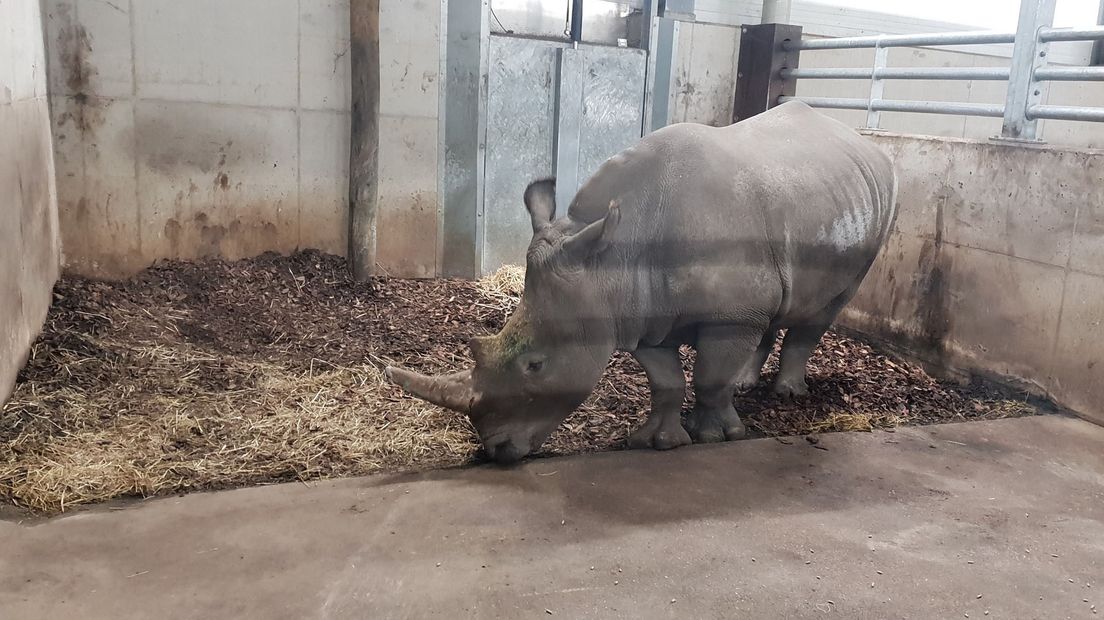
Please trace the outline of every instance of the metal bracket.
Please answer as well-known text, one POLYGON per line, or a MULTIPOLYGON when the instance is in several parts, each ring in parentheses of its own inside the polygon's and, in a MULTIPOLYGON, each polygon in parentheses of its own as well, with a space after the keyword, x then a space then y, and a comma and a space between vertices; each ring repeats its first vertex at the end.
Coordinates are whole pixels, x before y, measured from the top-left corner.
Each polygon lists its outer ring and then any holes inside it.
POLYGON ((1011 65, 1001 137, 1031 141, 1036 139, 1037 121, 1029 116, 1028 109, 1040 103, 1043 87, 1035 78, 1035 71, 1046 65, 1049 44, 1040 40, 1039 33, 1042 28, 1049 28, 1053 22, 1056 0, 1022 0, 1011 65))
POLYGON ((883 46, 879 43, 875 50, 870 88, 868 100, 866 128, 871 129, 879 129, 880 125, 880 111, 873 107, 873 102, 882 100, 884 91, 885 81, 879 76, 879 72, 887 67, 889 48, 883 46))
POLYGON ((796 81, 781 78, 781 70, 798 68, 800 50, 789 51, 783 47, 786 42, 801 42, 802 27, 785 24, 744 25, 741 29, 740 51, 733 112, 733 122, 738 122, 776 106, 780 97, 790 97, 796 95, 796 81))

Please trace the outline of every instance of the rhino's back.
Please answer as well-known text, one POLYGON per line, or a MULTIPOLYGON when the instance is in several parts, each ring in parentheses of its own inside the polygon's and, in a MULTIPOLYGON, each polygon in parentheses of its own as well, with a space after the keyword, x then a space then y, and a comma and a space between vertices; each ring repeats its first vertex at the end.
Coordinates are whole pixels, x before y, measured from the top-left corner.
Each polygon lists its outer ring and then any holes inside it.
POLYGON ((893 223, 895 179, 891 160, 864 136, 800 103, 788 103, 735 125, 717 128, 694 124, 676 124, 650 134, 633 147, 607 161, 580 190, 568 213, 581 224, 603 217, 610 200, 618 200, 622 207, 621 241, 630 265, 649 265, 664 273, 651 281, 679 290, 667 290, 668 297, 706 296, 721 306, 754 296, 774 314, 795 321, 823 307, 864 275, 893 223))
MULTIPOLYGON (((611 158, 583 185, 569 209, 571 218, 586 224, 604 216, 610 200, 620 200, 624 216, 671 224, 673 219, 686 219, 689 224, 706 225, 702 220, 711 208, 729 218, 760 208, 783 212, 798 229, 825 221, 831 222, 854 205, 889 196, 894 176, 891 160, 873 143, 841 123, 820 114, 801 102, 789 102, 745 121, 721 128, 689 123, 673 124, 648 135, 634 146, 611 158), (811 201, 820 203, 821 209, 795 209, 811 201), (721 197, 722 204, 704 204, 721 197)), ((893 207, 880 202, 869 206, 878 211, 893 207)))

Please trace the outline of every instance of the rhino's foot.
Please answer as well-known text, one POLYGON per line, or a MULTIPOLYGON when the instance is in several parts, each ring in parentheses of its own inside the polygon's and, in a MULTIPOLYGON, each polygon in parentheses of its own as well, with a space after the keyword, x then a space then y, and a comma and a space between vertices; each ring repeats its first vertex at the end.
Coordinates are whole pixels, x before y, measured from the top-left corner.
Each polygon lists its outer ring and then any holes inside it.
POLYGON ((734 387, 736 392, 740 393, 744 393, 748 392, 756 387, 760 380, 760 375, 757 373, 742 373, 736 377, 734 387))
POLYGON ((632 449, 639 449, 652 448, 658 450, 667 450, 682 446, 691 444, 691 437, 683 427, 676 421, 672 423, 656 423, 650 419, 628 437, 628 446, 632 449))
POLYGON ((696 443, 710 443, 745 438, 747 433, 746 428, 733 407, 731 405, 725 409, 717 409, 695 408, 687 418, 687 430, 696 443))
POLYGON ((796 380, 785 380, 780 378, 775 381, 772 387, 772 392, 780 398, 792 400, 805 399, 809 394, 808 387, 803 377, 796 380))

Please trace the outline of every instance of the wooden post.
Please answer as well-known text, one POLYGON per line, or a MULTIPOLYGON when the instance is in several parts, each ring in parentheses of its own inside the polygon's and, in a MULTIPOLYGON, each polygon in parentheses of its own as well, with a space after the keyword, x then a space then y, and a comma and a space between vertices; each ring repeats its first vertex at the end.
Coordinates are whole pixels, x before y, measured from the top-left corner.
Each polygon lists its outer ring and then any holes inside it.
POLYGON ((799 51, 788 52, 781 47, 786 40, 801 41, 801 26, 782 24, 744 25, 741 29, 740 49, 733 116, 733 122, 739 122, 777 105, 779 96, 794 96, 796 84, 792 81, 783 81, 779 75, 783 68, 798 69, 799 51))
POLYGON ((378 201, 379 118, 380 82, 379 27, 379 0, 350 0, 350 57, 352 78, 351 87, 351 146, 349 166, 349 231, 348 264, 355 280, 364 280, 375 273, 376 253, 376 216, 378 201))

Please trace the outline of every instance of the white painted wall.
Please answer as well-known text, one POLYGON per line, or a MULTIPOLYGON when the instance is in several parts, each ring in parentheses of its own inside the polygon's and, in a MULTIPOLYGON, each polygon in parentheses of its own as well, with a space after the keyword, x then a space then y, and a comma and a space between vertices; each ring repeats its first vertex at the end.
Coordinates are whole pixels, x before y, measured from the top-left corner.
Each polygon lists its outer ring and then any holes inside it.
POLYGON ((40 329, 51 300, 51 290, 57 275, 59 258, 56 203, 47 98, 46 63, 42 35, 42 18, 38 0, 0 0, 0 404, 8 397, 17 371, 22 365, 30 345, 40 329))
MULTIPOLYGON (((348 0, 45 0, 61 223, 69 270, 96 275, 115 276, 133 272, 160 258, 243 257, 263 252, 315 248, 338 254, 345 253, 350 93, 348 0)), ((383 0, 381 7, 382 102, 381 149, 380 261, 387 270, 403 276, 430 276, 434 270, 436 180, 439 2, 383 0)))

